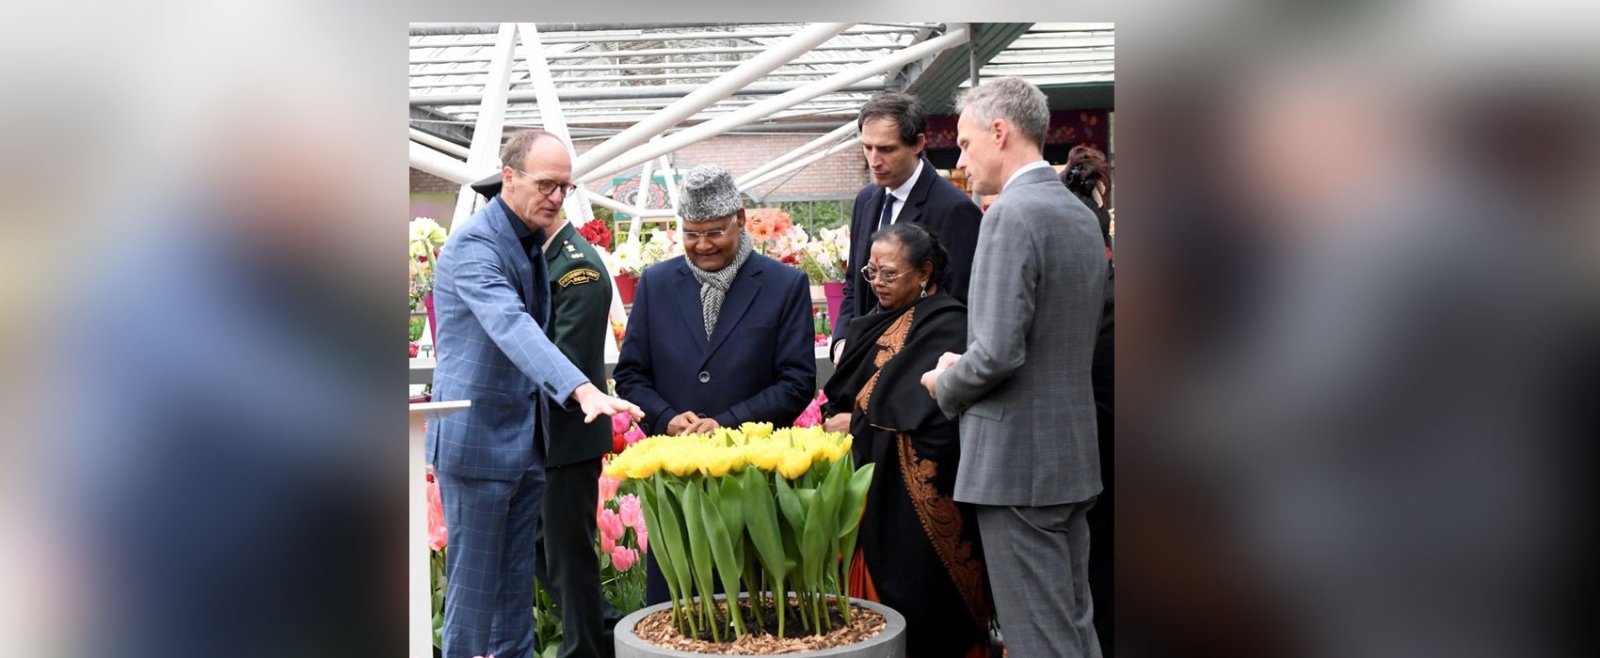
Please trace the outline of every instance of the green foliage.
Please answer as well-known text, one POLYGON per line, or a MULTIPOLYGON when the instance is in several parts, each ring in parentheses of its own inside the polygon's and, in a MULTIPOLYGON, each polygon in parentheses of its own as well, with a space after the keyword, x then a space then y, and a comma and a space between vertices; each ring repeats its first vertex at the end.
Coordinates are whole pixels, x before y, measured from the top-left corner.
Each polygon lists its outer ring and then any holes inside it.
POLYGON ((818 201, 802 201, 782 202, 777 205, 789 215, 794 223, 806 229, 809 234, 814 235, 821 229, 834 228, 848 224, 848 201, 832 200, 822 200, 818 201))

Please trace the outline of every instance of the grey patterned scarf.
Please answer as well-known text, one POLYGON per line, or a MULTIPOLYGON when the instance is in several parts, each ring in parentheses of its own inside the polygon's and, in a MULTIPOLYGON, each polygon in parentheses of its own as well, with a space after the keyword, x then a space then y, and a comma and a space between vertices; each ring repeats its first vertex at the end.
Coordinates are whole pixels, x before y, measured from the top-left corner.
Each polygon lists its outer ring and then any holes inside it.
POLYGON ((741 267, 746 261, 753 250, 753 244, 749 234, 741 231, 739 248, 733 262, 720 270, 713 272, 707 272, 694 265, 692 261, 685 257, 686 263, 701 286, 701 301, 706 334, 708 339, 712 334, 727 292, 741 267))

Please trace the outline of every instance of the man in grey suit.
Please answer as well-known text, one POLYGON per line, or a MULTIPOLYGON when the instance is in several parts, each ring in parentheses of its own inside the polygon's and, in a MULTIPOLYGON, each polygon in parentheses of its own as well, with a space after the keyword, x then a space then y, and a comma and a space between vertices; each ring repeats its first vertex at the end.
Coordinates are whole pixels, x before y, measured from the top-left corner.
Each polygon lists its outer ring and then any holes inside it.
POLYGON ((1107 278, 1105 247, 1094 215, 1066 189, 1041 155, 1049 117, 1046 99, 1038 87, 1010 76, 982 84, 962 98, 958 130, 961 167, 980 194, 1001 193, 982 219, 971 282, 967 352, 947 355, 921 379, 947 416, 960 416, 961 466, 955 485, 955 500, 975 504, 999 619, 1009 653, 1020 658, 1100 656, 1087 577, 1089 538, 1085 515, 1102 489, 1091 368, 1107 278))

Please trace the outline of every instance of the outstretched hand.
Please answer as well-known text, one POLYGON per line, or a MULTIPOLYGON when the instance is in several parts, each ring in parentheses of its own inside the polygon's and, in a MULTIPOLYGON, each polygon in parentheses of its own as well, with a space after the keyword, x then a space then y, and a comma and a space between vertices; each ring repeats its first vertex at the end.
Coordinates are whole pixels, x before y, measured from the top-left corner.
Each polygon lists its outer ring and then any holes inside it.
POLYGON ((584 423, 592 423, 595 419, 603 416, 608 418, 619 413, 627 413, 636 420, 643 420, 644 412, 636 405, 624 399, 605 394, 592 384, 586 382, 578 387, 574 392, 573 396, 577 398, 581 408, 585 415, 584 423))

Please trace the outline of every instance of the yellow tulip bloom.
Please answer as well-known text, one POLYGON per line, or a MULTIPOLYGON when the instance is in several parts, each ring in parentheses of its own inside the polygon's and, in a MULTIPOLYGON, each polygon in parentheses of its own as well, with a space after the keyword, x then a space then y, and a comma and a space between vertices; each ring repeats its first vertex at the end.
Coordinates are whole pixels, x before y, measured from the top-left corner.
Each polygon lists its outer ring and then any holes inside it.
POLYGON ((784 451, 781 463, 778 467, 778 472, 786 478, 792 480, 797 479, 805 474, 812 464, 812 460, 807 452, 795 449, 784 451))

